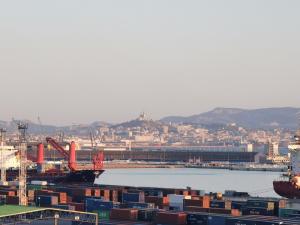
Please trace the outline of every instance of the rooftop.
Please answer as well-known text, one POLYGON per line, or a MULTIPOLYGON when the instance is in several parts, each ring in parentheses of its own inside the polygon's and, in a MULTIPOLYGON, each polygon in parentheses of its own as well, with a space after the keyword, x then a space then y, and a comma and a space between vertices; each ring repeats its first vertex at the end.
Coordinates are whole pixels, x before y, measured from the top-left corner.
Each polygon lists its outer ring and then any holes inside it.
POLYGON ((0 217, 5 216, 18 214, 41 210, 43 208, 31 207, 22 206, 14 205, 1 205, 0 208, 0 217))

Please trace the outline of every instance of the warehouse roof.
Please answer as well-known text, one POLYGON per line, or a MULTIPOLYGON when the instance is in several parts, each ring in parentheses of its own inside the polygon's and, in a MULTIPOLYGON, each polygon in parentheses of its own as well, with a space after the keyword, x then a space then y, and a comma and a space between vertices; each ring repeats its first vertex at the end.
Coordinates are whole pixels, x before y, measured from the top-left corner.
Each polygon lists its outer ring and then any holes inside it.
POLYGON ((41 210, 43 208, 31 207, 22 206, 14 205, 1 205, 0 208, 0 216, 5 216, 17 214, 24 213, 28 212, 41 210))

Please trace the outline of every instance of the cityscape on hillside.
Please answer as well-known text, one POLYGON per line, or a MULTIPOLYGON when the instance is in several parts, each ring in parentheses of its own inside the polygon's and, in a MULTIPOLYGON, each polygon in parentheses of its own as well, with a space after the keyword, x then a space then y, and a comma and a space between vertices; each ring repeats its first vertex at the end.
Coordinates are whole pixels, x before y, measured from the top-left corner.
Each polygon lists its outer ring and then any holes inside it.
MULTIPOLYGON (((293 108, 273 108, 257 110, 253 113, 252 118, 248 110, 247 123, 252 123, 252 127, 239 125, 245 123, 241 116, 239 118, 239 124, 228 116, 234 117, 238 113, 244 113, 246 110, 236 109, 225 109, 218 108, 205 114, 206 123, 199 123, 199 117, 204 117, 203 114, 198 117, 198 122, 189 120, 189 121, 172 117, 167 117, 157 121, 152 120, 145 112, 141 113, 136 119, 126 122, 118 124, 111 124, 103 122, 95 122, 89 125, 74 125, 66 127, 58 127, 43 125, 39 117, 37 124, 27 121, 29 125, 28 130, 28 138, 29 142, 38 142, 46 139, 49 135, 61 142, 76 141, 76 149, 81 150, 89 150, 98 149, 106 151, 115 150, 147 149, 154 150, 170 149, 173 150, 192 150, 214 152, 222 151, 241 152, 256 152, 265 155, 265 159, 277 163, 287 163, 288 146, 294 135, 296 126, 290 127, 289 125, 293 120, 296 125, 300 110, 293 108), (254 123, 259 124, 260 117, 264 118, 268 117, 271 123, 263 129, 254 123), (281 114, 280 122, 277 121, 276 114, 281 114), (256 111, 260 111, 260 115, 258 116, 256 111)), ((2 123, 7 130, 7 142, 15 142, 18 138, 18 132, 15 125, 17 121, 13 121, 9 123, 2 123)))

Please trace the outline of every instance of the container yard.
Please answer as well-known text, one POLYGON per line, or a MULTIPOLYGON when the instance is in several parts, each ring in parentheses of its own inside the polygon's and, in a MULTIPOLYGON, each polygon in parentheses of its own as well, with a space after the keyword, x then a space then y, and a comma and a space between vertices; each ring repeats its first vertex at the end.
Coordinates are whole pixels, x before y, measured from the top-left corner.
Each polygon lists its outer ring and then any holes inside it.
MULTIPOLYGON (((8 210, 12 214, 24 213, 30 211, 37 211, 45 209, 63 210, 67 213, 75 212, 90 213, 97 216, 98 221, 88 222, 83 223, 73 220, 68 221, 60 219, 62 224, 69 224, 74 225, 85 224, 87 225, 96 223, 105 225, 116 224, 145 224, 186 225, 241 225, 239 224, 252 225, 256 224, 263 225, 280 224, 293 225, 300 224, 300 201, 280 198, 257 198, 249 196, 248 193, 233 191, 227 191, 224 193, 207 193, 202 190, 184 189, 160 188, 119 186, 97 185, 43 185, 29 184, 27 188, 28 203, 28 207, 19 207, 18 186, 0 186, 1 200, 2 207, 11 207, 2 209, 7 212, 1 214, 2 221, 4 221, 8 210)), ((38 222, 38 224, 54 224, 48 220, 38 222)), ((25 218, 30 220, 31 216, 25 218)), ((6 224, 5 221, 0 224, 6 224)))

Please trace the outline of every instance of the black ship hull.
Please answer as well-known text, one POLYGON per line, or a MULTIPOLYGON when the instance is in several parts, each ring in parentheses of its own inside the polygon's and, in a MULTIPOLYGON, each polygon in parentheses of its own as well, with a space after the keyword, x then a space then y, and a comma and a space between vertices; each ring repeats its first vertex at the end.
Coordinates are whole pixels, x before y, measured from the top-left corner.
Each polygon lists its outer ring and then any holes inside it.
MULTIPOLYGON (((103 170, 89 170, 67 171, 56 171, 38 172, 38 171, 34 169, 32 170, 28 170, 27 173, 27 182, 35 181, 39 180, 40 181, 47 181, 48 183, 59 184, 64 184, 62 183, 70 184, 74 183, 78 184, 82 183, 89 184, 93 184, 95 180, 96 179, 105 171, 103 170)), ((17 170, 8 170, 7 173, 7 180, 14 180, 18 177, 19 171, 17 170)))

